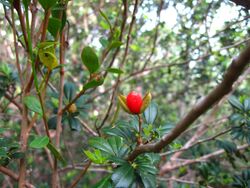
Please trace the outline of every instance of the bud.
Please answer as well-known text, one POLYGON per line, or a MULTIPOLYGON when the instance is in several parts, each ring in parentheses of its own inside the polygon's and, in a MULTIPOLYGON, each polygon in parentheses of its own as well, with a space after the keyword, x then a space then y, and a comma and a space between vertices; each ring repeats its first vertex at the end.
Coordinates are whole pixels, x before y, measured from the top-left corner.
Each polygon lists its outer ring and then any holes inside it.
POLYGON ((77 107, 76 107, 75 103, 74 103, 70 105, 68 109, 68 112, 71 113, 75 113, 77 111, 77 107))
POLYGON ((142 100, 142 98, 140 94, 136 92, 133 91, 129 93, 127 97, 126 97, 123 95, 119 94, 118 97, 119 102, 121 106, 127 113, 132 114, 139 114, 143 113, 150 103, 151 101, 151 96, 150 92, 147 92, 147 93, 142 100))
POLYGON ((143 99, 143 101, 140 111, 140 113, 143 113, 149 105, 151 101, 152 97, 150 92, 147 92, 143 99))
POLYGON ((130 114, 131 114, 131 113, 126 104, 126 97, 123 95, 119 94, 118 97, 118 98, 120 105, 123 109, 125 111, 130 114))

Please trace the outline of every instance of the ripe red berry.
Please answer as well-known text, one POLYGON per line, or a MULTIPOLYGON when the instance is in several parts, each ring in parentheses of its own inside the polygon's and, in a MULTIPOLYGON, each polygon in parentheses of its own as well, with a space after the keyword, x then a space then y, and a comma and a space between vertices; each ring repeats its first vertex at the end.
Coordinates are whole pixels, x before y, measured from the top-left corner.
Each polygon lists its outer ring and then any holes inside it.
POLYGON ((126 100, 127 106, 129 109, 131 113, 135 114, 139 114, 140 112, 141 107, 143 102, 141 95, 138 93, 133 91, 131 92, 127 95, 127 96, 126 100))

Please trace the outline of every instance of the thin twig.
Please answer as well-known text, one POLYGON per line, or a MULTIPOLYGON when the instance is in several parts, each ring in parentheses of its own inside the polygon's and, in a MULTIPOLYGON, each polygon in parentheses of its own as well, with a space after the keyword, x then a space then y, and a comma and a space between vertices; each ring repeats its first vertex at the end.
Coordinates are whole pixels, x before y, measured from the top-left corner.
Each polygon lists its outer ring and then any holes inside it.
POLYGON ((91 161, 89 161, 86 165, 82 171, 73 182, 70 186, 69 188, 74 188, 81 179, 85 174, 90 166, 91 165, 91 161))

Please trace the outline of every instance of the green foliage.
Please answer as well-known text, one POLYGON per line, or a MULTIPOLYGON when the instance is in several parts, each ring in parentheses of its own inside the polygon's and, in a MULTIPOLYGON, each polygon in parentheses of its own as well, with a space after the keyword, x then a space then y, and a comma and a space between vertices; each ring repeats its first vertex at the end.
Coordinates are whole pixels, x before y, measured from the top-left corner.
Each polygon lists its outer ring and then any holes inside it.
POLYGON ((97 164, 102 164, 106 162, 107 160, 107 158, 103 156, 102 155, 101 151, 97 149, 94 149, 94 152, 87 151, 89 150, 84 151, 84 154, 92 161, 97 164))
POLYGON ((104 79, 102 78, 98 79, 99 80, 96 79, 92 80, 88 82, 88 83, 83 86, 83 89, 86 90, 91 89, 89 88, 94 88, 103 84, 104 83, 104 79))
POLYGON ((114 74, 120 74, 124 73, 121 69, 115 68, 108 68, 107 71, 114 74))
POLYGON ((112 161, 116 158, 115 157, 121 158, 125 157, 128 151, 128 149, 126 145, 124 145, 123 139, 119 137, 111 137, 107 139, 106 139, 99 137, 91 137, 89 141, 89 145, 95 148, 100 150, 101 151, 107 156, 110 161, 112 161))
POLYGON ((236 97, 233 97, 233 100, 231 97, 229 101, 235 111, 230 117, 230 118, 232 125, 232 129, 231 134, 233 138, 234 139, 242 141, 245 140, 250 144, 250 117, 249 119, 250 115, 250 99, 248 98, 244 99, 241 103, 236 97))
POLYGON ((58 0, 38 0, 41 5, 45 11, 47 11, 56 4, 58 0))
POLYGON ((1 63, 0 68, 0 99, 4 96, 9 87, 13 86, 14 85, 16 81, 16 77, 15 72, 12 72, 12 69, 5 63, 1 63))
POLYGON ((49 19, 48 27, 48 31, 51 33, 54 38, 56 38, 58 32, 60 31, 62 24, 60 20, 60 19, 52 17, 52 18, 49 19))
POLYGON ((84 64, 90 73, 96 73, 94 72, 98 71, 99 67, 100 67, 98 57, 95 52, 94 49, 88 46, 86 47, 82 50, 81 56, 83 64, 84 64))
POLYGON ((153 124, 157 116, 158 110, 158 108, 156 104, 155 103, 151 103, 147 109, 145 110, 143 114, 144 114, 145 119, 148 124, 153 124))
POLYGON ((111 175, 109 175, 107 176, 102 179, 96 184, 91 188, 112 188, 113 187, 112 184, 111 179, 111 175))
POLYGON ((46 136, 39 136, 37 137, 31 142, 29 146, 32 148, 37 148, 35 149, 44 148, 48 145, 49 141, 49 138, 46 136))
POLYGON ((11 160, 23 158, 24 157, 24 153, 20 152, 19 145, 11 140, 12 139, 4 138, 0 138, 0 165, 5 166, 7 166, 11 161, 11 160))
POLYGON ((242 171, 241 175, 235 175, 233 178, 233 180, 232 187, 239 188, 248 188, 250 185, 250 170, 245 170, 243 171, 242 171))
MULTIPOLYGON (((76 101, 73 105, 74 105, 73 110, 69 110, 63 114, 62 121, 63 124, 65 124, 69 125, 71 130, 74 131, 80 131, 81 129, 81 124, 78 118, 81 118, 86 116, 86 110, 89 109, 89 105, 87 104, 86 103, 87 97, 88 99, 87 95, 84 95, 79 98, 76 101)), ((63 88, 64 96, 63 101, 64 105, 66 105, 75 97, 77 89, 75 85, 71 82, 66 82, 64 85, 64 90, 63 88)), ((48 123, 49 129, 56 129, 57 119, 57 111, 58 105, 57 103, 54 105, 50 105, 54 113, 48 120, 48 123)), ((56 95, 54 95, 54 97, 59 97, 56 95)))
POLYGON ((34 112, 39 113, 37 114, 42 115, 43 113, 40 102, 39 101, 35 96, 29 95, 30 96, 25 96, 24 100, 24 104, 28 107, 27 108, 34 112))
POLYGON ((48 142, 47 147, 51 152, 54 156, 56 158, 64 165, 66 165, 67 164, 65 160, 61 154, 56 148, 53 144, 49 143, 48 142))

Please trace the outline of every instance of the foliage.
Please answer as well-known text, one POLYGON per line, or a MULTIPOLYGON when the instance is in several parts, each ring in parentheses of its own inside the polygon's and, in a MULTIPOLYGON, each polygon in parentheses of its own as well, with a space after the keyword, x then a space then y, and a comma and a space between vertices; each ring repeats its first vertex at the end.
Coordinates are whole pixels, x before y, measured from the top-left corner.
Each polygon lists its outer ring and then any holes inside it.
MULTIPOLYGON (((224 77, 223 75, 232 61, 237 62, 236 57, 245 47, 249 39, 249 3, 241 1, 189 0, 122 1, 38 0, 0 0, 0 74, 0 187, 15 187, 30 183, 36 187, 55 187, 58 182, 64 187, 89 187, 100 188, 123 187, 143 187, 147 188, 162 187, 201 187, 249 187, 250 171, 245 167, 249 166, 250 122, 250 97, 249 79, 244 73, 234 86, 225 90, 232 90, 232 96, 225 96, 209 111, 203 113, 187 130, 175 128, 185 119, 188 112, 193 112, 194 118, 197 108, 192 108, 194 104, 202 104, 204 97, 211 92, 224 77), (173 137, 172 142, 160 148, 149 149, 132 159, 130 157, 142 146, 153 146, 173 137), (133 91, 146 94, 143 100, 140 94, 127 100, 127 96, 133 91), (182 133, 175 139, 175 132, 182 133), (237 7, 233 2, 243 6, 237 7)), ((230 79, 238 76, 233 74, 230 79)))

